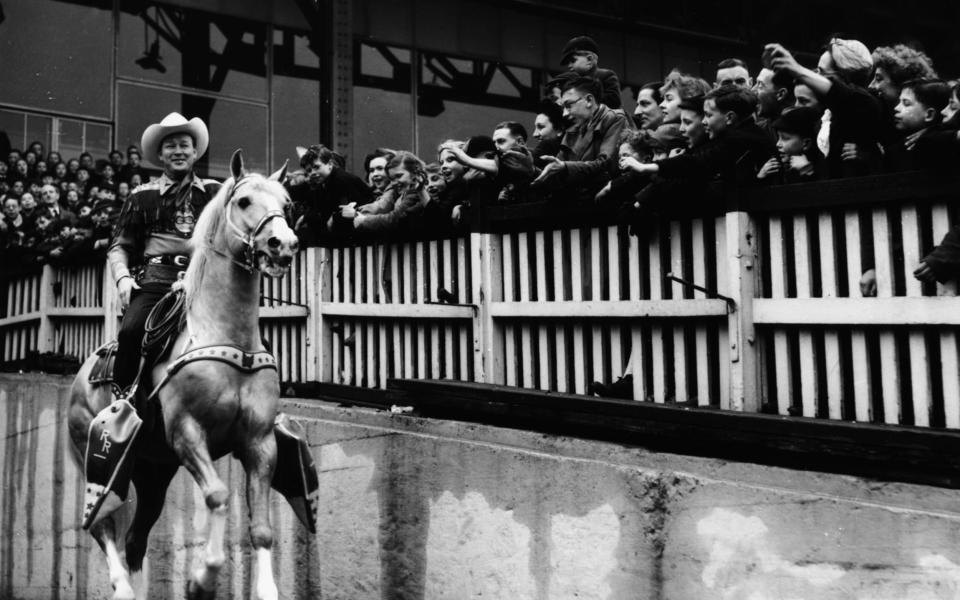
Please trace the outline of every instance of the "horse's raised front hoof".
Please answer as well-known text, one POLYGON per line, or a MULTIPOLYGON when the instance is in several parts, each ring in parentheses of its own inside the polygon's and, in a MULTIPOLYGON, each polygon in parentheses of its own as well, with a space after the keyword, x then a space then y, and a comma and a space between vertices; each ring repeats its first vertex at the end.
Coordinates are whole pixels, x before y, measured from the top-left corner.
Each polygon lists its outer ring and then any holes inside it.
POLYGON ((186 600, 214 600, 217 592, 214 590, 209 591, 205 590, 193 579, 189 579, 186 588, 186 600))

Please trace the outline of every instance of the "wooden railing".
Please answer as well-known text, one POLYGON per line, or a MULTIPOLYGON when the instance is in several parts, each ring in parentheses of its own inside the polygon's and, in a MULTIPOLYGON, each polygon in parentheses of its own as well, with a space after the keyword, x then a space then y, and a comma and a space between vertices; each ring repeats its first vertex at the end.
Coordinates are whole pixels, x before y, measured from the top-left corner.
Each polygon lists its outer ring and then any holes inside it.
MULTIPOLYGON (((447 379, 583 394, 592 381, 612 382, 626 372, 633 373, 633 398, 660 403, 686 403, 734 410, 894 424, 960 428, 960 362, 957 345, 960 299, 949 297, 956 286, 923 286, 912 277, 913 268, 955 222, 952 205, 960 184, 911 174, 773 188, 716 196, 711 213, 686 214, 680 209, 647 226, 639 237, 592 207, 533 205, 491 207, 482 212, 472 233, 451 239, 391 241, 357 246, 304 249, 286 278, 263 281, 262 332, 280 361, 281 380, 384 388, 390 378, 447 379), (878 297, 862 298, 859 279, 867 266, 876 267, 878 297)), ((82 356, 116 332, 117 314, 113 283, 99 265, 69 270, 45 267, 42 274, 10 281, 0 324, 4 362, 22 357, 28 349, 61 350, 82 356)))

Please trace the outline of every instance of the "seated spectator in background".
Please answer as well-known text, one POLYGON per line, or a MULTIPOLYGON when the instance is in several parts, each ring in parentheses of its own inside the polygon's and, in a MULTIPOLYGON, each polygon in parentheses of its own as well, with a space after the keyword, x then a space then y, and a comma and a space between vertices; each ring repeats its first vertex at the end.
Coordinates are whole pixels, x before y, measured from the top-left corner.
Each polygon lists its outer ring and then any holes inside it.
POLYGON ((594 78, 599 82, 600 91, 596 99, 612 109, 618 109, 622 107, 622 101, 620 95, 620 84, 616 73, 611 70, 598 67, 599 55, 599 48, 595 41, 587 36, 577 36, 568 41, 562 51, 561 64, 566 67, 571 74, 569 80, 588 77, 594 78))
POLYGON ((25 192, 25 188, 24 181, 16 180, 12 182, 11 181, 9 193, 13 195, 18 197, 22 196, 25 192))
POLYGON ((569 199, 588 199, 592 201, 595 195, 609 180, 612 162, 617 152, 620 132, 627 127, 627 119, 623 113, 614 111, 597 100, 599 86, 594 79, 580 78, 566 84, 562 97, 565 117, 569 116, 575 124, 564 134, 560 153, 555 157, 543 157, 548 163, 532 185, 541 187, 547 191, 554 191, 557 196, 569 199))
MULTIPOLYGON (((64 201, 62 207, 79 216, 79 211, 82 205, 86 204, 86 202, 81 203, 78 191, 73 189, 68 189, 65 195, 63 195, 64 201)), ((58 195, 60 191, 53 185, 43 187, 41 194, 48 193, 46 190, 51 189, 55 190, 58 195)))
POLYGON ((3 197, 2 208, 2 217, 0 217, 0 243, 4 249, 11 247, 22 247, 23 242, 33 225, 33 223, 29 221, 22 216, 20 203, 17 198, 10 196, 3 197))
POLYGON ((85 151, 80 154, 79 159, 80 167, 86 169, 90 173, 95 172, 95 162, 93 157, 91 153, 85 151))
POLYGON ((135 189, 136 185, 132 183, 134 176, 138 176, 142 179, 145 175, 145 171, 141 164, 142 156, 138 147, 134 146, 130 146, 127 150, 127 161, 120 170, 119 179, 131 183, 131 189, 135 189))
POLYGON ((67 168, 66 181, 76 181, 77 173, 80 167, 80 163, 78 159, 72 158, 67 161, 67 168))
POLYGON ((543 168, 546 163, 542 161, 542 156, 555 156, 559 153, 561 140, 565 129, 565 123, 563 115, 563 109, 549 98, 544 98, 541 102, 534 123, 533 137, 538 141, 532 152, 536 168, 543 168))
POLYGON ((47 155, 46 162, 52 167, 63 162, 62 158, 60 153, 56 151, 50 151, 47 155))
POLYGON ((116 172, 110 163, 104 165, 99 175, 98 182, 99 185, 105 185, 113 187, 116 186, 116 172))
POLYGON ((389 194, 395 196, 395 200, 389 204, 377 202, 358 209, 348 205, 342 208, 341 217, 351 221, 356 232, 370 235, 383 236, 400 233, 410 233, 420 229, 422 223, 418 222, 431 199, 426 190, 426 174, 424 162, 410 152, 399 151, 388 161, 387 172, 391 182, 383 196, 389 194), (389 210, 374 211, 389 206, 389 210))
POLYGON ((641 173, 654 173, 665 179, 686 179, 696 181, 708 181, 718 176, 727 183, 747 184, 754 180, 762 165, 775 153, 774 145, 753 120, 757 102, 756 96, 751 90, 733 86, 725 86, 709 92, 705 97, 703 123, 710 139, 695 153, 689 152, 652 163, 640 163, 628 160, 625 166, 641 173))
POLYGON ((305 212, 295 223, 295 230, 305 243, 312 244, 323 238, 324 234, 330 231, 333 224, 331 219, 343 205, 360 206, 368 203, 374 199, 373 193, 363 180, 341 168, 332 151, 323 145, 316 144, 309 147, 300 159, 300 164, 306 173, 308 184, 291 191, 291 197, 298 196, 305 212))
POLYGON ((931 169, 946 173, 955 170, 960 156, 957 151, 956 135, 952 132, 945 137, 930 135, 940 130, 942 120, 942 112, 949 103, 950 87, 941 80, 918 79, 904 83, 901 88, 899 102, 895 107, 894 122, 896 129, 905 137, 891 141, 885 148, 884 164, 886 171, 897 171, 921 169, 931 169))
POLYGON ((37 218, 39 217, 42 212, 39 208, 38 204, 33 196, 29 194, 24 194, 19 197, 20 207, 20 213, 23 218, 26 219, 31 229, 35 228, 37 218))
POLYGON ((58 183, 62 182, 66 183, 67 167, 66 163, 60 162, 55 165, 53 173, 55 179, 58 183))
POLYGON ((123 153, 116 149, 110 151, 108 158, 108 163, 113 169, 115 174, 119 175, 124 167, 124 158, 123 153))
POLYGON ((99 201, 94 206, 91 213, 91 220, 93 225, 90 237, 92 249, 106 251, 110 244, 113 228, 117 220, 119 213, 119 209, 115 200, 104 199, 99 201))
POLYGON ((30 179, 29 172, 29 166, 25 159, 21 158, 15 161, 12 171, 8 171, 8 180, 26 182, 30 179))
POLYGON ((56 186, 46 186, 41 189, 39 209, 41 213, 45 215, 51 220, 63 220, 72 224, 76 223, 76 214, 67 208, 65 204, 60 202, 60 191, 56 186))
POLYGON ((794 83, 792 77, 785 71, 776 72, 769 68, 763 68, 759 73, 753 89, 757 96, 758 100, 757 116, 760 127, 775 135, 772 129, 772 122, 780 117, 786 109, 793 107, 795 103, 794 90, 794 83))
POLYGON ((873 52, 874 73, 868 89, 880 99, 882 110, 883 128, 880 139, 881 144, 885 146, 902 137, 894 123, 894 111, 900 100, 900 93, 903 86, 907 81, 918 79, 936 79, 937 75, 930 58, 923 52, 902 44, 889 47, 878 47, 873 52))
POLYGON ((48 164, 43 160, 37 160, 34 170, 34 178, 40 180, 48 174, 48 164))
POLYGON ((798 183, 816 180, 822 168, 822 155, 817 147, 816 140, 820 122, 820 114, 814 109, 806 107, 797 107, 785 112, 771 124, 777 135, 777 156, 771 157, 763 166, 757 175, 758 179, 762 179, 769 183, 782 184, 798 183))
POLYGON ((121 181, 117 184, 116 193, 116 198, 118 203, 122 205, 131 194, 131 187, 129 183, 125 181, 121 181))
POLYGON ((93 185, 91 178, 91 172, 86 168, 81 166, 77 171, 75 184, 76 183, 78 190, 82 195, 86 195, 89 186, 93 185))
POLYGON ((38 160, 44 156, 44 147, 41 141, 32 141, 26 150, 33 153, 37 158, 38 160))
POLYGON ((764 62, 772 67, 774 71, 785 71, 810 88, 825 108, 817 145, 826 158, 826 176, 831 177, 860 176, 876 172, 880 164, 880 147, 878 143, 882 126, 880 102, 865 88, 874 63, 868 49, 860 41, 832 38, 821 56, 816 72, 800 65, 788 50, 779 44, 767 44, 764 53, 764 62))
POLYGON ((363 163, 367 184, 373 191, 375 196, 382 194, 390 182, 386 172, 386 165, 390 158, 394 155, 394 151, 384 148, 378 148, 366 156, 363 163))
POLYGON ((714 89, 730 85, 749 89, 753 87, 753 79, 749 76, 749 71, 745 62, 738 58, 728 58, 719 62, 717 66, 716 78, 714 84, 714 89))

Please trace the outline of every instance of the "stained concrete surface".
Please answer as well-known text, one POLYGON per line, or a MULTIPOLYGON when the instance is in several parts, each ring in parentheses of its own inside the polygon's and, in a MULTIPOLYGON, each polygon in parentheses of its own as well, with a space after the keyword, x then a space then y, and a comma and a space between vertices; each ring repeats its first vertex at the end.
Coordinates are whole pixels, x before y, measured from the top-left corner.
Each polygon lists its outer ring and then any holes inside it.
MULTIPOLYGON (((298 524, 282 498, 274 497, 272 513, 278 539, 274 560, 282 598, 365 599, 805 599, 946 599, 960 596, 960 515, 957 491, 651 452, 638 448, 304 401, 284 401, 284 408, 305 426, 321 476, 320 531, 313 537, 298 524)), ((0 598, 108 598, 110 593, 103 556, 79 525, 81 480, 69 454, 64 425, 68 378, 30 375, 0 375, 0 429, 3 433, 0 498, 0 598)), ((150 544, 152 598, 180 598, 186 573, 198 564, 206 518, 203 500, 183 470, 175 480, 150 544)), ((221 598, 247 598, 253 582, 241 468, 233 459, 222 459, 217 466, 232 491, 227 542, 228 562, 220 577, 221 598)))

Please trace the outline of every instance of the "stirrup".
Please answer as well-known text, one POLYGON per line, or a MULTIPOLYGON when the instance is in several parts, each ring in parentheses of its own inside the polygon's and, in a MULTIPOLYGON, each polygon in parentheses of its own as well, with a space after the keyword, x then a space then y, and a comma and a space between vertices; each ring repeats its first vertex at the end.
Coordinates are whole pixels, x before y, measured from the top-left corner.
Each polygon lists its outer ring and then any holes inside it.
POLYGON ((132 386, 126 392, 116 396, 113 402, 98 413, 90 423, 84 461, 84 471, 86 482, 82 527, 87 530, 94 522, 97 515, 106 503, 108 509, 107 514, 119 507, 127 498, 133 461, 131 451, 143 421, 127 398, 136 392, 136 386, 132 386))

